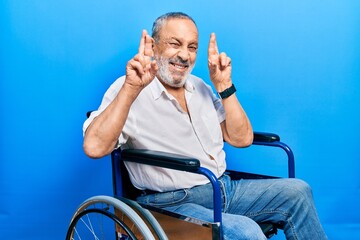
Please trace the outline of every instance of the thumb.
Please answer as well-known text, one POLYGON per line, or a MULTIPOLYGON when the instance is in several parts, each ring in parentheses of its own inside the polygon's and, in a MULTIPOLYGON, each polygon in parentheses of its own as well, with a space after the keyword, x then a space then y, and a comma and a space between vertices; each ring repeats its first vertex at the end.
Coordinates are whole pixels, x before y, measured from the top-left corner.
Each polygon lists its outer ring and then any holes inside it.
POLYGON ((151 69, 150 67, 151 76, 152 74, 155 78, 155 74, 156 75, 158 70, 158 66, 156 60, 153 60, 151 63, 151 69))

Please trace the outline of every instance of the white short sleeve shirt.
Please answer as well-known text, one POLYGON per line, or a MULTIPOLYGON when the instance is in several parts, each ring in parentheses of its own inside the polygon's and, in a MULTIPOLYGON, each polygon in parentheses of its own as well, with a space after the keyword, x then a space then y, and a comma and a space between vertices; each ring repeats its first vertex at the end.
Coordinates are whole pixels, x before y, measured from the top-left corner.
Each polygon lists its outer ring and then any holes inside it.
MULTIPOLYGON (((225 112, 221 102, 216 96, 209 85, 205 84, 202 79, 191 75, 185 85, 185 96, 189 114, 182 109, 176 99, 168 93, 159 80, 155 78, 139 95, 131 107, 127 120, 118 141, 118 147, 124 148, 145 149, 175 153, 199 159, 202 166, 214 172, 217 177, 221 176, 226 169, 225 154, 223 150, 223 138, 220 123, 225 120, 225 112)), ((126 164, 132 182, 138 189, 148 189, 162 192, 191 187, 207 183, 207 178, 202 175, 132 163, 126 164)), ((116 80, 107 91, 98 110, 93 112, 85 122, 83 128, 84 132, 94 118, 100 114, 111 102, 116 96, 124 82, 124 76, 116 80)))

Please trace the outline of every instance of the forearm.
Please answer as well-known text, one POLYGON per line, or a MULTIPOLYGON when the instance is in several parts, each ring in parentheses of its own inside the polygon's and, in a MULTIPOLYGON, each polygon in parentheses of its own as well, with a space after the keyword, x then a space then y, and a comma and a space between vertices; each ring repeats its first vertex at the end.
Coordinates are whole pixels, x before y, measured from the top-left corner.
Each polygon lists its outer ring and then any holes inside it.
POLYGON ((227 98, 222 100, 226 115, 226 120, 222 124, 222 128, 225 141, 234 146, 239 147, 245 147, 251 145, 253 140, 253 132, 251 124, 243 108, 237 98, 235 94, 233 94, 227 98))
POLYGON ((120 90, 118 94, 105 110, 98 116, 94 119, 87 129, 85 133, 83 147, 85 152, 89 157, 94 158, 100 158, 112 152, 115 146, 121 133, 129 113, 132 103, 136 99, 137 93, 131 91, 124 85, 120 90))
POLYGON ((213 32, 210 37, 208 52, 208 65, 210 74, 210 78, 216 90, 221 96, 226 115, 225 121, 221 123, 222 132, 225 141, 234 146, 241 147, 249 146, 253 140, 253 131, 249 120, 246 114, 234 93, 235 89, 232 86, 231 73, 232 69, 231 64, 231 59, 223 52, 219 54, 215 35, 213 32))

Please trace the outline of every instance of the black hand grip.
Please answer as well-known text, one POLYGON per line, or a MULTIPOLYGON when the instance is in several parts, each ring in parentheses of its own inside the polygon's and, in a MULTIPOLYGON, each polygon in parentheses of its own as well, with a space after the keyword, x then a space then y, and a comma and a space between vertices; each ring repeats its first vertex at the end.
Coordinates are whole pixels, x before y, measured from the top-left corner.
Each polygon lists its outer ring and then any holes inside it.
POLYGON ((254 132, 254 141, 261 142, 271 142, 280 141, 280 137, 277 134, 264 132, 254 132))
POLYGON ((121 158, 125 161, 134 162, 144 164, 161 167, 184 171, 192 172, 196 172, 196 171, 200 166, 200 162, 198 159, 187 157, 182 155, 169 153, 158 151, 147 150, 139 149, 126 149, 121 151, 121 158))

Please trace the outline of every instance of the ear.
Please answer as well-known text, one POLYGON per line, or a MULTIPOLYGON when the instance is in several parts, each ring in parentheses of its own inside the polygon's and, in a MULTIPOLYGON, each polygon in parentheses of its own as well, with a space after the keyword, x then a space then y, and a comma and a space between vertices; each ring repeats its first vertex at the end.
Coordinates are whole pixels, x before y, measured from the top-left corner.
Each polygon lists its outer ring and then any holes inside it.
POLYGON ((153 52, 155 48, 155 46, 156 44, 154 39, 152 38, 151 37, 152 46, 153 52))
POLYGON ((159 51, 159 47, 155 40, 152 38, 151 37, 152 43, 152 49, 154 54, 157 54, 159 51))

